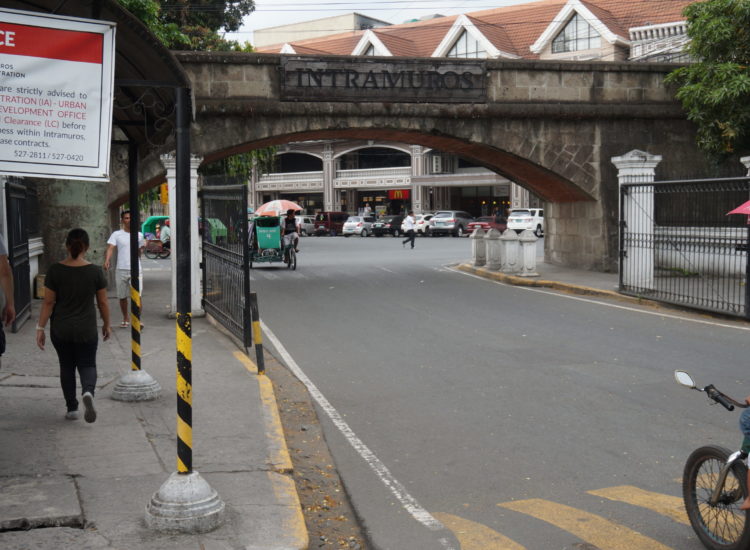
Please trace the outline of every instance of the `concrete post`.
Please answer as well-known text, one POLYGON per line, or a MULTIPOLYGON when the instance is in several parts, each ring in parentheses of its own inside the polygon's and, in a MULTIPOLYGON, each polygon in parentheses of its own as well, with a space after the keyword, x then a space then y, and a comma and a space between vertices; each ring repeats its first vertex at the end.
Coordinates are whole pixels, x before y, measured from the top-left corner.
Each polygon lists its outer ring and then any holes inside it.
POLYGON ((497 229, 491 228, 486 233, 484 238, 486 251, 486 268, 495 271, 501 268, 503 257, 502 259, 501 238, 501 234, 497 229))
POLYGON ((514 274, 521 272, 520 253, 520 247, 519 236, 515 230, 506 230, 502 235, 500 239, 503 259, 500 270, 504 273, 514 274))
POLYGON ((740 162, 746 167, 747 171, 747 175, 750 176, 750 156, 745 156, 747 157, 742 157, 740 158, 740 162))
MULTIPOLYGON (((201 258, 201 240, 199 235, 198 220, 199 215, 198 204, 198 175, 197 170, 202 161, 202 157, 191 154, 190 161, 190 218, 193 222, 191 226, 191 253, 190 257, 191 273, 191 308, 193 316, 202 316, 206 314, 201 307, 202 301, 201 287, 202 277, 202 272, 200 268, 201 258)), ((167 171, 167 177, 169 201, 169 212, 172 234, 172 252, 171 257, 172 267, 171 315, 175 316, 177 309, 177 287, 176 280, 177 272, 176 255, 174 251, 176 250, 178 237, 176 210, 176 160, 173 154, 161 156, 162 162, 167 171)))
POLYGON ((621 201, 620 206, 620 230, 623 231, 623 222, 627 223, 628 234, 638 235, 632 242, 627 243, 627 256, 620 255, 620 272, 623 286, 629 286, 639 289, 654 289, 654 192, 653 185, 656 167, 661 161, 663 157, 634 149, 621 157, 612 157, 611 162, 617 167, 621 201), (623 186, 629 184, 644 184, 640 186, 628 187, 627 193, 623 193, 623 186))
POLYGON ((411 206, 416 215, 422 213, 424 209, 424 197, 425 187, 414 183, 414 177, 423 175, 423 148, 419 145, 411 145, 411 173, 412 177, 411 192, 412 197, 411 202, 411 206))
POLYGON ((338 211, 339 198, 335 196, 335 191, 333 185, 335 174, 334 152, 331 144, 325 144, 323 148, 323 161, 322 165, 323 177, 323 202, 325 211, 338 211))
POLYGON ((485 232, 481 227, 477 227, 470 236, 471 244, 472 262, 475 267, 480 267, 485 265, 486 261, 485 232))
POLYGON ((248 208, 255 210, 261 203, 257 202, 258 196, 257 189, 257 185, 259 177, 257 163, 255 159, 253 159, 250 177, 248 184, 248 208))
POLYGON ((521 267, 520 276, 525 277, 536 277, 540 275, 536 271, 536 244, 538 239, 532 230, 525 230, 520 234, 521 262, 521 267))

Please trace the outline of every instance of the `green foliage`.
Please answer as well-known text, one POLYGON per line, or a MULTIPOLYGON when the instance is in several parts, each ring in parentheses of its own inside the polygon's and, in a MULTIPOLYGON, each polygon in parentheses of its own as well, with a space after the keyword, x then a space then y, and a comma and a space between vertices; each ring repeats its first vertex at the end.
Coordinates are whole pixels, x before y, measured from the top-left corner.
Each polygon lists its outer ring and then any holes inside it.
POLYGON ((253 164, 257 165, 259 173, 266 174, 273 170, 275 162, 277 147, 269 147, 262 149, 258 149, 224 158, 201 168, 202 175, 220 175, 239 176, 243 178, 247 181, 251 176, 253 164))
POLYGON ((163 0, 117 0, 120 4, 143 22, 159 39, 168 48, 178 50, 231 51, 252 51, 252 45, 248 42, 241 44, 235 41, 227 40, 218 32, 222 30, 231 32, 240 29, 243 16, 251 14, 255 8, 253 0, 188 0, 181 3, 170 3, 163 0))
POLYGON ((712 157, 720 159, 732 153, 750 153, 750 34, 750 0, 708 0, 689 5, 685 11, 688 23, 688 34, 691 40, 688 52, 697 62, 673 71, 667 78, 667 82, 678 85, 677 97, 682 103, 690 120, 696 124, 698 129, 698 145, 712 157))

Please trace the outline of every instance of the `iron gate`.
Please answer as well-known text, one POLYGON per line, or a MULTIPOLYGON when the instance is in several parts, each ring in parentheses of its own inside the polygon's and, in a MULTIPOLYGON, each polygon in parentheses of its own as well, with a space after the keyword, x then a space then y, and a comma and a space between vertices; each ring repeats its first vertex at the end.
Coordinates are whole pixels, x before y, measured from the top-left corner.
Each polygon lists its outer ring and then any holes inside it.
POLYGON ((200 229, 202 244, 203 308, 248 348, 252 345, 252 326, 250 302, 249 260, 247 206, 247 187, 225 176, 210 176, 203 179, 204 186, 200 193, 202 214, 200 221, 200 229))
POLYGON ((747 287, 750 282, 750 216, 725 214, 750 199, 750 178, 726 179, 622 184, 620 193, 620 290, 625 294, 737 316, 750 318, 750 294, 747 287))
POLYGON ((14 278, 14 302, 16 313, 16 318, 11 327, 12 332, 16 333, 31 316, 31 290, 28 235, 27 187, 18 178, 9 178, 6 184, 6 205, 8 233, 7 237, 8 251, 8 257, 14 278))

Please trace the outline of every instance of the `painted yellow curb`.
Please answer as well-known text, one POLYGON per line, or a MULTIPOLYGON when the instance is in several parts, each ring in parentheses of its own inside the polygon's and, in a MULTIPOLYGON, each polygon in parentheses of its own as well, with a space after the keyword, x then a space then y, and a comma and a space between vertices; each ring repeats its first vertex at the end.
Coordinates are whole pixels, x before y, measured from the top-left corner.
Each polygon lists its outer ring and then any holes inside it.
POLYGON ((249 372, 255 376, 259 386, 265 427, 269 451, 268 461, 273 470, 279 473, 293 473, 293 466, 286 443, 285 436, 278 410, 278 406, 271 381, 266 376, 257 374, 257 365, 246 355, 240 351, 235 351, 234 356, 249 372))
POLYGON ((455 266, 458 270, 473 274, 481 277, 517 286, 538 287, 549 288, 575 294, 595 296, 603 296, 641 305, 660 306, 657 302, 646 299, 624 295, 618 292, 569 283, 547 280, 536 278, 516 276, 488 270, 465 263, 455 266))

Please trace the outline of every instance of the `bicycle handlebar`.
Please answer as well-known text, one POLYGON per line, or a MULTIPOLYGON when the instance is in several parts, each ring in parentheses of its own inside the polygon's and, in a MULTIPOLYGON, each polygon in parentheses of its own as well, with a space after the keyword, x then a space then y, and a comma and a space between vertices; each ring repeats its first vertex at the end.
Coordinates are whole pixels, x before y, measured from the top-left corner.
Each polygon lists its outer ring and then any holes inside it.
POLYGON ((712 385, 704 387, 702 391, 706 392, 709 398, 720 404, 729 411, 733 411, 735 407, 746 408, 750 406, 746 403, 741 403, 724 394, 712 385))

